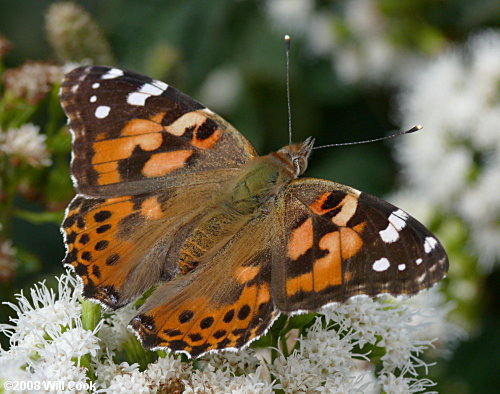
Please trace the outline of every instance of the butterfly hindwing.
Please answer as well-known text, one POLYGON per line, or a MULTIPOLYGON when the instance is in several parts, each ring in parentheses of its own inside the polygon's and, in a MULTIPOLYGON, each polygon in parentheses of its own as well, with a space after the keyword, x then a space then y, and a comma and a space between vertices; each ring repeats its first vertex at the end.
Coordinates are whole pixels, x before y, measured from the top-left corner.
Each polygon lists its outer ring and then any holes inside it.
POLYGON ((147 348, 168 348, 173 351, 181 351, 195 357, 209 351, 231 348, 239 349, 263 334, 278 315, 272 299, 270 286, 272 245, 270 236, 273 218, 262 216, 241 227, 217 253, 187 276, 166 283, 159 287, 131 322, 131 326, 137 333, 143 345, 147 348))
POLYGON ((272 281, 275 301, 281 311, 314 310, 330 302, 341 302, 353 296, 363 294, 374 296, 381 293, 400 294, 414 294, 443 278, 448 268, 447 256, 441 244, 423 225, 400 209, 376 197, 333 182, 317 179, 301 178, 290 183, 282 200, 284 214, 280 220, 283 227, 281 247, 277 248, 273 261, 272 281))
POLYGON ((72 266, 83 281, 85 297, 97 300, 108 307, 115 308, 125 305, 160 280, 170 280, 178 271, 178 261, 171 257, 184 241, 187 233, 203 215, 203 204, 213 192, 212 185, 193 185, 185 190, 192 194, 190 200, 186 200, 185 196, 174 189, 165 189, 160 193, 145 193, 136 195, 102 198, 90 197, 78 194, 69 205, 62 228, 67 246, 67 251, 64 264, 72 266))
POLYGON ((229 170, 237 168, 256 155, 252 146, 241 134, 220 117, 199 103, 164 83, 145 76, 115 68, 99 66, 85 66, 74 69, 66 75, 61 87, 61 101, 69 120, 69 127, 73 134, 73 147, 72 174, 79 192, 100 197, 137 194, 158 190, 162 185, 177 186, 212 181, 218 170, 222 177, 229 170))

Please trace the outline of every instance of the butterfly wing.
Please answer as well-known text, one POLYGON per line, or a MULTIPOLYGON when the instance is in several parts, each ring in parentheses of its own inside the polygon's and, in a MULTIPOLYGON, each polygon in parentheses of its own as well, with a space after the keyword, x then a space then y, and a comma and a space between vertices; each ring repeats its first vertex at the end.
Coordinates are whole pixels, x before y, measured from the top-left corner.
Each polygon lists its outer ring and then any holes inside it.
POLYGON ((159 348, 166 348, 176 352, 184 352, 193 358, 211 350, 230 349, 239 349, 263 334, 278 315, 277 311, 271 298, 270 282, 271 278, 272 230, 275 217, 268 215, 255 218, 240 228, 210 260, 200 266, 188 275, 164 284, 155 291, 140 311, 139 315, 132 320, 130 325, 136 332, 144 347, 152 349, 159 348))
POLYGON ((188 187, 180 194, 174 189, 165 189, 160 193, 147 193, 135 195, 101 198, 88 197, 78 194, 69 205, 62 227, 67 247, 67 252, 63 264, 72 266, 83 281, 83 296, 94 299, 111 308, 116 308, 124 305, 160 280, 168 280, 178 272, 178 261, 173 257, 188 233, 205 213, 203 208, 213 192, 213 186, 201 184, 188 187), (191 197, 187 200, 183 193, 189 193, 191 197))
POLYGON ((378 198, 345 186, 324 180, 303 178, 292 182, 287 188, 281 201, 283 215, 280 220, 281 238, 273 256, 272 283, 274 301, 281 311, 314 310, 330 302, 341 302, 353 296, 362 294, 373 296, 383 293, 397 294, 413 294, 432 285, 444 277, 448 269, 448 261, 446 253, 439 241, 419 222, 400 209, 378 198))
POLYGON ((68 118, 73 137, 73 145, 71 171, 78 194, 69 205, 62 228, 68 250, 63 263, 73 266, 84 283, 84 295, 114 308, 124 305, 157 281, 171 278, 177 271, 177 262, 173 262, 170 257, 196 223, 204 208, 208 209, 213 196, 224 181, 238 170, 240 166, 255 156, 254 148, 239 132, 221 118, 200 104, 166 84, 138 74, 114 68, 89 66, 76 68, 65 76, 61 89, 61 101, 68 118))
POLYGON ((199 103, 164 83, 132 72, 101 66, 88 66, 74 69, 65 76, 61 89, 61 103, 69 119, 69 126, 73 136, 73 158, 71 167, 76 189, 81 193, 99 197, 138 194, 157 190, 164 186, 184 186, 195 183, 210 182, 217 173, 222 174, 240 166, 256 155, 254 148, 240 133, 220 117, 199 103))

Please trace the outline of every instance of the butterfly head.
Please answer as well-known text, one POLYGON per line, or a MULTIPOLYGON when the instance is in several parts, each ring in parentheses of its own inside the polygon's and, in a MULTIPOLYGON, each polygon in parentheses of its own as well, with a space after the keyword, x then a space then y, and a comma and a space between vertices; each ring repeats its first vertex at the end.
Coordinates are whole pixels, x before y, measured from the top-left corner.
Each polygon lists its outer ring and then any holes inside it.
POLYGON ((282 148, 278 151, 286 160, 290 162, 293 169, 294 178, 296 178, 303 174, 307 168, 308 162, 309 157, 312 151, 314 144, 314 137, 308 137, 304 142, 297 144, 291 144, 286 146, 282 148))

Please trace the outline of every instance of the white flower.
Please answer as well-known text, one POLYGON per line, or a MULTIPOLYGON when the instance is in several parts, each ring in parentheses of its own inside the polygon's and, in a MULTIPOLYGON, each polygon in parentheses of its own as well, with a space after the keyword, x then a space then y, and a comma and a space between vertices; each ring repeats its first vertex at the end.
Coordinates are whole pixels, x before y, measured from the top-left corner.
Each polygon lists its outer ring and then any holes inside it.
MULTIPOLYGON (((428 379, 424 379, 406 378, 402 376, 398 377, 391 373, 384 373, 379 377, 379 381, 382 391, 386 393, 403 394, 407 394, 421 392, 427 388, 435 385, 435 383, 428 379)), ((432 392, 427 392, 428 394, 432 394, 432 392)))
POLYGON ((324 54, 329 53, 331 61, 341 80, 351 83, 360 81, 371 82, 387 81, 392 82, 398 82, 400 77, 405 74, 406 68, 414 62, 415 55, 407 53, 401 53, 403 48, 398 48, 391 39, 387 19, 379 10, 377 2, 366 0, 351 0, 343 2, 339 16, 335 8, 318 10, 316 14, 328 15, 331 26, 328 30, 323 29, 323 34, 328 36, 328 42, 324 37, 318 40, 319 35, 314 31, 318 28, 312 26, 308 29, 307 40, 312 48, 321 47, 323 52, 315 51, 324 54), (328 51, 326 42, 330 45, 328 51))
POLYGON ((489 269, 500 256, 500 197, 495 191, 500 183, 500 134, 498 130, 500 119, 500 33, 489 31, 471 38, 464 48, 452 48, 430 63, 420 63, 408 77, 399 101, 403 125, 422 123, 426 128, 417 135, 402 138, 397 141, 397 158, 403 167, 403 171, 406 194, 418 195, 420 200, 425 199, 427 204, 438 208, 442 212, 460 217, 470 229, 471 243, 476 252, 483 267, 489 269))
POLYGON ((173 393, 173 388, 182 386, 180 382, 184 379, 188 379, 192 372, 192 365, 189 363, 182 362, 176 357, 167 356, 163 358, 159 358, 155 363, 150 363, 144 373, 148 380, 149 384, 155 387, 163 388, 168 392, 168 388, 171 388, 173 393))
POLYGON ((103 325, 99 332, 99 336, 107 346, 107 348, 114 351, 120 348, 124 342, 131 338, 133 335, 127 328, 130 321, 137 313, 137 309, 132 302, 131 304, 112 312, 106 317, 104 319, 103 325))
POLYGON ((75 362, 78 358, 88 354, 93 357, 97 356, 99 349, 98 339, 95 335, 100 327, 99 323, 94 331, 83 330, 81 320, 81 305, 77 298, 81 289, 77 281, 69 271, 58 278, 58 289, 57 293, 50 289, 42 282, 34 286, 30 292, 31 300, 27 299, 22 293, 17 295, 17 304, 7 303, 16 312, 17 317, 10 317, 10 323, 0 325, 0 331, 10 337, 11 348, 7 351, 1 350, 0 355, 0 365, 6 368, 0 368, 0 379, 10 379, 14 376, 20 376, 25 380, 44 380, 72 382, 87 382, 87 369, 75 362))
POLYGON ((209 363, 204 370, 195 370, 189 378, 183 380, 185 387, 184 393, 194 393, 215 392, 222 387, 226 387, 231 379, 232 377, 229 370, 225 369, 217 369, 209 363))
POLYGON ((328 321, 338 324, 340 332, 348 330, 346 335, 350 336, 352 343, 357 344, 362 347, 367 343, 385 348, 385 353, 381 358, 383 362, 383 371, 392 371, 398 368, 410 373, 414 376, 418 375, 417 369, 421 367, 425 369, 429 366, 418 357, 425 350, 433 347, 438 334, 449 335, 455 338, 462 332, 446 321, 446 315, 451 308, 445 302, 436 290, 432 289, 429 296, 429 291, 423 291, 417 299, 401 297, 396 299, 387 296, 380 297, 378 301, 365 296, 355 297, 342 304, 337 304, 325 307, 322 311, 328 321), (446 330, 455 330, 450 333, 446 330))
POLYGON ((263 378, 263 366, 259 366, 254 373, 249 373, 245 375, 235 376, 229 381, 227 387, 221 386, 220 388, 220 392, 229 392, 232 394, 269 394, 273 393, 273 387, 272 383, 263 378))
POLYGON ((300 345, 302 353, 308 358, 319 364, 323 374, 334 376, 337 372, 347 376, 353 368, 355 362, 352 357, 354 346, 358 345, 358 341, 354 339, 352 329, 342 336, 336 330, 325 330, 322 326, 323 323, 321 318, 317 318, 314 324, 308 331, 307 336, 300 339, 300 345))
POLYGON ((450 308, 441 297, 420 296, 410 300, 385 297, 375 300, 368 297, 358 297, 341 304, 328 306, 302 337, 298 339, 298 346, 286 358, 282 352, 271 362, 266 362, 250 349, 235 353, 229 352, 206 355, 194 363, 181 361, 181 357, 170 355, 148 364, 143 371, 135 360, 123 361, 122 340, 111 339, 111 331, 116 327, 118 337, 131 336, 117 326, 128 321, 129 316, 135 312, 133 307, 103 318, 92 331, 83 329, 79 296, 81 285, 69 272, 60 277, 58 293, 48 289, 44 283, 36 285, 32 291, 32 302, 18 294, 18 305, 11 305, 18 315, 10 323, 1 326, 1 331, 10 335, 11 345, 10 350, 0 350, 0 379, 15 377, 24 380, 55 380, 69 382, 88 382, 88 366, 93 373, 98 392, 115 393, 136 392, 140 393, 171 392, 198 393, 212 392, 245 393, 270 393, 279 389, 289 392, 334 393, 372 393, 380 386, 387 392, 416 392, 418 388, 430 386, 432 381, 418 377, 420 370, 427 371, 427 365, 419 358, 422 351, 432 346, 433 336, 442 334, 449 328, 440 326, 450 308), (362 349, 367 343, 384 349, 382 370, 376 376, 375 367, 369 360, 369 351, 362 349))
POLYGON ((45 135, 39 133, 39 127, 30 123, 28 123, 16 129, 10 129, 5 132, 0 131, 0 152, 7 155, 16 156, 27 161, 31 165, 35 167, 49 166, 51 163, 50 154, 47 150, 45 141, 46 139, 45 135))
POLYGON ((50 342, 38 351, 38 354, 49 360, 52 358, 55 359, 60 359, 64 358, 69 359, 81 357, 89 353, 93 357, 95 357, 100 349, 99 344, 99 338, 95 337, 95 332, 99 331, 100 325, 94 331, 86 330, 81 327, 75 327, 61 333, 60 331, 50 327, 47 331, 48 336, 51 338, 50 342))
POLYGON ((79 321, 81 312, 81 305, 78 300, 80 289, 78 282, 69 271, 57 278, 58 282, 58 289, 57 293, 46 286, 44 282, 40 282, 31 289, 30 294, 31 301, 21 293, 16 295, 17 305, 9 302, 4 302, 16 311, 17 317, 10 317, 11 324, 0 324, 0 331, 10 337, 10 342, 11 346, 21 348, 32 349, 44 337, 46 332, 49 327, 54 327, 58 330, 62 327, 72 327, 79 321))
POLYGON ((3 78, 5 85, 7 91, 11 93, 16 97, 24 99, 30 104, 35 105, 47 95, 55 84, 59 83, 63 76, 63 70, 60 66, 48 63, 27 61, 22 65, 14 69, 7 69, 4 73, 3 78))
MULTIPOLYGON (((59 359, 50 359, 48 360, 43 358, 39 360, 29 362, 31 373, 30 380, 41 381, 62 381, 66 383, 75 382, 85 382, 89 380, 86 375, 87 369, 76 364, 68 358, 62 357, 59 359)), ((68 389, 67 393, 72 393, 68 389)))
POLYGON ((204 365, 209 363, 217 368, 221 368, 228 369, 234 375, 239 375, 245 373, 255 372, 260 364, 262 362, 256 357, 254 349, 245 349, 244 351, 238 352, 211 353, 204 356, 200 361, 204 365))
POLYGON ((140 372, 136 364, 132 364, 136 368, 129 367, 127 363, 123 363, 127 368, 122 370, 122 373, 114 376, 105 390, 106 393, 120 394, 137 393, 151 393, 156 391, 149 387, 147 379, 144 373, 140 372))
POLYGON ((234 66, 227 66, 227 65, 219 68, 210 73, 202 86, 200 96, 202 101, 210 104, 213 109, 220 112, 229 110, 236 100, 240 92, 242 83, 240 74, 234 66))
POLYGON ((324 379, 322 375, 321 366, 304 356, 300 351, 295 350, 286 358, 282 355, 276 358, 270 368, 270 373, 278 380, 273 388, 283 390, 286 392, 309 392, 321 386, 324 379))
POLYGON ((414 332, 414 340, 427 341, 434 340, 433 344, 439 347, 440 354, 444 356, 448 355, 459 340, 464 338, 466 334, 464 330, 459 326, 447 320, 447 317, 451 311, 455 309, 455 302, 447 301, 445 296, 439 289, 439 284, 430 289, 423 291, 407 300, 409 307, 415 311, 412 318, 412 323, 423 328, 414 332))
MULTIPOLYGON (((308 18, 311 14, 314 4, 313 0, 270 0, 265 3, 266 10, 271 20, 283 28, 290 29, 300 32, 304 32, 308 26, 308 18)), ((286 31, 290 34, 294 32, 286 31)))
POLYGON ((98 387, 103 388, 107 388, 116 376, 126 374, 131 374, 133 371, 138 370, 139 365, 135 363, 131 365, 127 362, 123 362, 119 364, 115 364, 112 357, 113 357, 112 353, 108 351, 108 353, 103 360, 96 360, 94 368, 97 379, 96 380, 98 387))

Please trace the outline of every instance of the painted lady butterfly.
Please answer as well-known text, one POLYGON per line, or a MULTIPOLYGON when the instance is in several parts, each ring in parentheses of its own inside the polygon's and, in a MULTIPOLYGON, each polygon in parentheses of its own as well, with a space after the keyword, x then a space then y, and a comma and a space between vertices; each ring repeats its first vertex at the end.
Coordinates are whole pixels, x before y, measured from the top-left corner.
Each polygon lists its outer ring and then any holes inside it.
POLYGON ((251 144, 233 127, 209 109, 164 83, 141 75, 115 68, 88 66, 75 69, 66 75, 61 88, 61 99, 73 136, 72 175, 77 194, 68 207, 62 227, 68 250, 63 264, 72 266, 84 283, 83 295, 113 309, 126 305, 154 285, 160 284, 130 324, 146 349, 166 348, 196 357, 210 350, 240 348, 262 335, 281 312, 314 311, 327 303, 344 301, 355 295, 412 294, 429 287, 444 277, 448 268, 447 256, 440 242, 420 223, 403 211, 382 200, 349 187, 326 180, 298 177, 305 171, 313 145, 312 137, 300 144, 292 144, 266 156, 258 156, 251 144))

